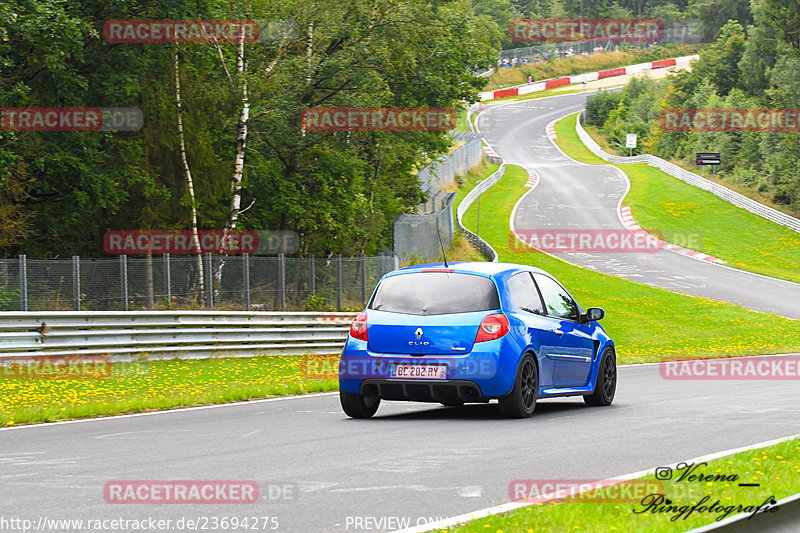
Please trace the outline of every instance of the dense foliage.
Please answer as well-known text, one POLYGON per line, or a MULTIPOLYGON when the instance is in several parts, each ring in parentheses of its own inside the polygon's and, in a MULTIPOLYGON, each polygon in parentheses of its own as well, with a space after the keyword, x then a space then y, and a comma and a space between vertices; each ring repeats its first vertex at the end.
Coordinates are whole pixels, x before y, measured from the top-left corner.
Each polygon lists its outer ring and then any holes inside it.
POLYGON ((0 3, 0 106, 5 107, 137 107, 143 110, 146 125, 138 132, 0 132, 0 257, 24 253, 39 257, 101 254, 103 233, 110 229, 190 229, 193 207, 201 229, 293 229, 302 234, 302 254, 375 253, 390 245, 391 221, 400 211, 412 209, 423 197, 413 173, 429 159, 446 151, 450 142, 441 132, 301 132, 301 110, 312 106, 447 107, 474 100, 483 83, 471 73, 495 59, 500 36, 475 18, 470 0, 350 0, 248 0, 243 2, 178 0, 6 0, 0 3), (244 45, 241 54, 236 44, 109 44, 103 37, 103 22, 113 19, 190 19, 273 20, 293 30, 276 32, 274 38, 244 45), (175 65, 178 73, 186 162, 181 159, 175 65), (237 179, 236 153, 243 155, 244 167, 237 179), (194 196, 187 187, 187 168, 192 173, 194 196), (242 112, 248 108, 245 144, 242 112), (240 194, 240 207, 232 208, 232 196, 240 194))
POLYGON ((512 43, 507 32, 509 20, 517 18, 542 18, 546 17, 569 18, 621 18, 640 17, 661 19, 667 28, 674 23, 691 19, 699 21, 703 32, 703 42, 709 42, 717 36, 721 27, 730 19, 735 19, 746 25, 752 23, 752 16, 749 8, 750 0, 472 0, 476 14, 495 24, 504 33, 503 48, 510 48, 530 45, 530 43, 512 43))

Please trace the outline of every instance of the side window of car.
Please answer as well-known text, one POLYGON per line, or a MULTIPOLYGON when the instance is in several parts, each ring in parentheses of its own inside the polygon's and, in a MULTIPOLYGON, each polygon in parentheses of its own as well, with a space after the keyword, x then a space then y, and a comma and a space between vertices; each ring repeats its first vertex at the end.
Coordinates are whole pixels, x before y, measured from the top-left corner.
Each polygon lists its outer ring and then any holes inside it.
POLYGON ((522 272, 511 277, 508 282, 508 287, 513 304, 524 311, 541 315, 545 315, 540 296, 529 272, 522 272))
POLYGON ((578 313, 577 305, 561 286, 549 277, 539 274, 533 274, 540 291, 545 304, 548 316, 573 320, 577 319, 578 313))

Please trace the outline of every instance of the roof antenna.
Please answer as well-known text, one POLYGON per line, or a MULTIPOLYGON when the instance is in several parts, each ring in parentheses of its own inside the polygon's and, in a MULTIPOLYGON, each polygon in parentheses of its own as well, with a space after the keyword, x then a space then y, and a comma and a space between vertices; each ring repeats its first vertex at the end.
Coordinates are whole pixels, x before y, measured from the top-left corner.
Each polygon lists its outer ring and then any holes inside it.
POLYGON ((439 240, 441 248, 444 261, 445 268, 449 268, 447 261, 443 244, 438 226, 438 222, 437 225, 437 233, 439 240))

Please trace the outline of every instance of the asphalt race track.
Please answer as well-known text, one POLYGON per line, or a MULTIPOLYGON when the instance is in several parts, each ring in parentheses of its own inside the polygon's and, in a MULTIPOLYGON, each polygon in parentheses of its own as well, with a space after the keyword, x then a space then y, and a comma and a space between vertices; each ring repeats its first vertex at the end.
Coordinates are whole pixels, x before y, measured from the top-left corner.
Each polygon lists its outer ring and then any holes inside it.
MULTIPOLYGON (((628 187, 625 178, 613 167, 580 164, 564 156, 546 137, 547 123, 583 108, 587 95, 577 94, 490 106, 479 114, 478 128, 497 154, 509 163, 534 169, 541 176, 538 186, 519 203, 513 224, 516 230, 625 230, 618 216, 618 203, 628 187)), ((800 284, 778 280, 706 262, 665 250, 654 253, 569 253, 555 254, 582 266, 645 284, 664 288, 672 291, 736 303, 752 309, 800 319, 800 284)))
POLYGON ((100 420, 0 430, 0 515, 7 517, 85 519, 116 518, 141 519, 149 517, 177 520, 183 517, 277 516, 280 532, 382 531, 370 521, 370 529, 355 527, 357 518, 405 517, 414 525, 430 518, 452 516, 508 501, 508 484, 515 479, 599 479, 637 471, 800 432, 800 381, 737 381, 662 380, 657 365, 621 367, 617 397, 609 408, 589 408, 579 399, 541 401, 532 419, 514 420, 500 419, 496 403, 455 408, 400 402, 384 403, 373 420, 350 420, 341 412, 336 394, 321 395, 100 420), (262 493, 260 503, 245 505, 195 505, 109 504, 104 501, 103 485, 110 480, 194 480, 256 480, 262 493), (291 499, 269 499, 269 486, 287 486, 291 499))

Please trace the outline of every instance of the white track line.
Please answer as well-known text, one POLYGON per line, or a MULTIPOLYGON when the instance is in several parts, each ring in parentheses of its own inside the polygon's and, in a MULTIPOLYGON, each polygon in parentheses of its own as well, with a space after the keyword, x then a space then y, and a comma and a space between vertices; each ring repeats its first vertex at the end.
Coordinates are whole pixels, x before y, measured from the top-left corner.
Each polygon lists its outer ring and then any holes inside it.
POLYGON ((629 231, 636 235, 644 234, 649 236, 652 240, 657 242, 662 249, 701 261, 712 262, 719 265, 723 260, 709 255, 672 244, 659 239, 640 227, 633 219, 629 207, 623 207, 622 205, 630 190, 631 185, 627 174, 618 167, 609 163, 598 165, 590 165, 576 160, 565 153, 555 141, 557 138, 554 131, 554 124, 574 113, 569 113, 549 123, 546 129, 548 137, 554 147, 563 155, 575 163, 580 165, 593 166, 606 166, 614 169, 624 180, 626 184, 625 192, 620 197, 617 207, 617 216, 621 224, 629 231), (552 129, 553 135, 549 135, 552 129))
MULTIPOLYGON (((444 529, 457 526, 466 522, 490 516, 509 512, 536 504, 528 502, 511 502, 490 507, 413 527, 400 530, 393 533, 421 533, 437 529, 444 529)), ((645 470, 611 478, 609 479, 620 482, 639 478, 649 474, 654 474, 656 468, 667 467, 674 469, 681 463, 695 463, 714 460, 726 456, 750 450, 756 450, 800 437, 800 433, 789 436, 762 442, 747 446, 714 453, 666 465, 661 465, 645 470)), ((565 494, 561 496, 553 497, 551 501, 563 499, 573 494, 565 494)))
MULTIPOLYGON (((235 406, 314 397, 322 397, 336 395, 338 391, 316 393, 252 400, 192 407, 180 407, 151 412, 116 415, 52 422, 47 422, 0 428, 0 431, 6 431, 48 427, 59 425, 136 417, 166 414, 172 414, 198 410, 235 406)), ((788 357, 793 356, 800 356, 800 353, 784 353, 782 354, 768 354, 745 356, 736 356, 730 358, 788 357)), ((638 363, 618 365, 618 369, 622 369, 657 365, 661 365, 660 361, 650 363, 638 363)))
POLYGON ((117 419, 180 413, 192 411, 244 405, 279 401, 313 397, 326 396, 338 394, 338 390, 334 392, 316 393, 301 395, 286 396, 271 398, 217 404, 191 407, 181 407, 157 411, 119 415, 114 415, 81 419, 14 426, 0 428, 0 431, 22 430, 26 429, 48 427, 59 425, 92 422, 113 419, 117 419))

